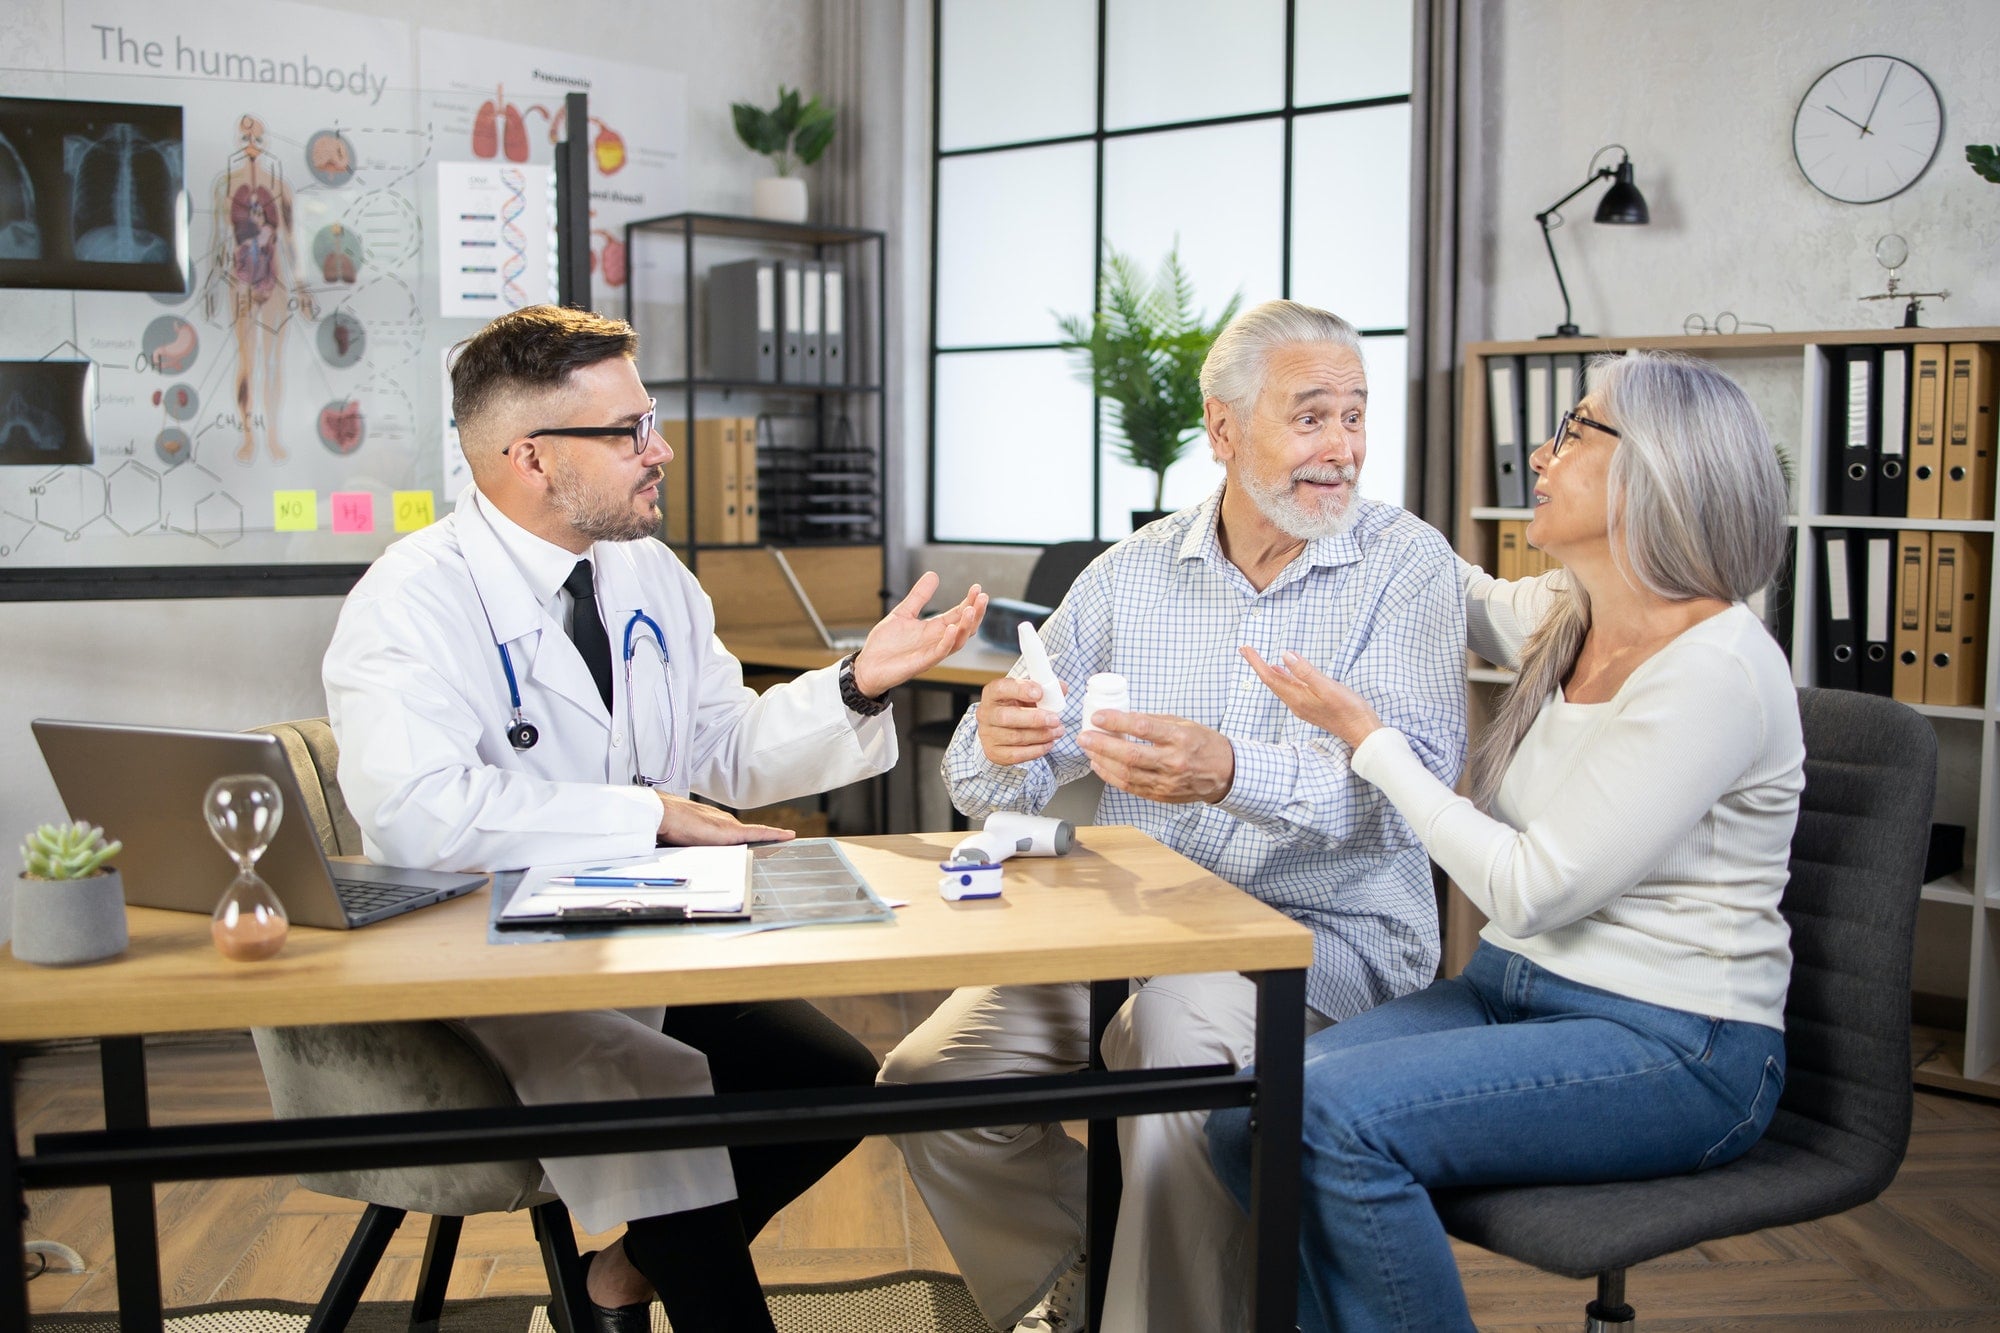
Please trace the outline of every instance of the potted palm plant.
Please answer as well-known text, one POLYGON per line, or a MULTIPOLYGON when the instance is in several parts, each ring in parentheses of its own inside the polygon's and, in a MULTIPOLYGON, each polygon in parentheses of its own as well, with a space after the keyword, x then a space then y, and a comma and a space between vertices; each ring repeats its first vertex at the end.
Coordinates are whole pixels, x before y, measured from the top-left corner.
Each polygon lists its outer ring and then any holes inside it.
POLYGON ((766 110, 748 102, 731 104, 732 117, 739 139, 750 149, 771 159, 776 175, 753 183, 752 215, 771 220, 799 223, 806 221, 808 204, 805 182, 791 174, 794 163, 808 167, 817 161, 830 144, 835 128, 835 112, 814 98, 802 102, 800 91, 780 85, 778 105, 766 110))
POLYGON ((74 964, 115 956, 127 947, 128 938, 122 882, 116 869, 107 864, 122 848, 122 842, 105 842, 102 829, 80 821, 73 824, 47 824, 37 829, 22 847, 24 871, 15 883, 12 952, 23 961, 46 965, 74 964))
POLYGON ((1235 315, 1242 299, 1239 289, 1212 322, 1195 309, 1193 284, 1178 258, 1176 242, 1150 280, 1133 259, 1108 247, 1099 279, 1097 309, 1093 317, 1057 316, 1066 349, 1080 353, 1080 374, 1104 403, 1106 426, 1122 459, 1154 475, 1152 509, 1132 512, 1134 529, 1163 515, 1165 476, 1203 426, 1203 402, 1198 372, 1214 340, 1235 315))

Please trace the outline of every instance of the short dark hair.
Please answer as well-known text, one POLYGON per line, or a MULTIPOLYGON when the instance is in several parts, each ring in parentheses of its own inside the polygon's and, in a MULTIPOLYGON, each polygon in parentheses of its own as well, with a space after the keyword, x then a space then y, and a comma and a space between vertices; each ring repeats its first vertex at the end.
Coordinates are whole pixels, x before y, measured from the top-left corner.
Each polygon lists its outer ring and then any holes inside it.
POLYGON ((588 312, 544 304, 526 307, 499 317, 456 346, 450 368, 453 413, 462 431, 492 405, 496 397, 516 388, 557 389, 575 371, 617 357, 634 357, 637 337, 629 323, 588 312))

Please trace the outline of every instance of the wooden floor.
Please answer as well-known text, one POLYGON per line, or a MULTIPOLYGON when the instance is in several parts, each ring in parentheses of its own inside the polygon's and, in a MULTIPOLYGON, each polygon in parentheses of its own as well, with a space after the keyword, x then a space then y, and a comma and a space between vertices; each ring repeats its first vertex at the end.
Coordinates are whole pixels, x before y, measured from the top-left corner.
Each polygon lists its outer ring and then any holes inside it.
MULTIPOLYGON (((1648 1333, 1670 1330, 2000 1329, 2000 1105, 1928 1091, 1917 1095, 1912 1143, 1901 1175, 1882 1199, 1838 1218, 1702 1246, 1634 1270, 1627 1289, 1648 1333)), ((156 1195, 169 1307, 256 1296, 311 1302, 327 1280, 361 1206, 305 1191, 288 1178, 163 1185, 156 1195)), ((954 1268, 891 1145, 873 1138, 769 1227, 754 1248, 766 1282, 837 1280, 911 1268, 954 1268)), ((154 1120, 164 1123, 268 1115, 269 1106, 247 1036, 149 1048, 154 1120)), ((80 1190, 32 1194, 28 1236, 63 1241, 85 1256, 84 1274, 44 1274, 29 1285, 34 1312, 108 1309, 116 1304, 106 1191, 80 1190)), ((1575 1331, 1590 1284, 1549 1277, 1481 1250, 1461 1246, 1459 1257, 1474 1315, 1481 1329, 1575 1331)), ((449 1294, 456 1298, 547 1290, 525 1214, 468 1218, 449 1294)), ((64 1054, 25 1061, 17 1088, 25 1133, 101 1126, 94 1054, 64 1054)), ((928 1011, 935 995, 828 1001, 822 1006, 882 1055, 928 1011)), ((393 1243, 367 1299, 393 1299, 411 1294, 423 1241, 423 1221, 413 1218, 393 1243)))

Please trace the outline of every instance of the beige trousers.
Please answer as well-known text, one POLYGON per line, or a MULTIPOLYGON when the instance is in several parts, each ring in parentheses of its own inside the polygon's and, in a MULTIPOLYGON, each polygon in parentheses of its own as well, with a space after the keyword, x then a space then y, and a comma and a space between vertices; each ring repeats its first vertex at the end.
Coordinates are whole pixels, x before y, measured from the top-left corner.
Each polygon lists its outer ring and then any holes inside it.
MULTIPOLYGON (((982 1312, 998 1327, 1011 1329, 1082 1252, 1086 1191, 1085 1148, 1052 1122, 896 1136, 914 1181, 982 1312)), ((1123 1187, 1101 1333, 1219 1333, 1244 1326, 1249 1269, 1247 1221, 1209 1167, 1203 1130, 1206 1111, 1123 1118, 1119 1123, 1123 1187)), ((1088 1066, 1088 984, 959 989, 890 1054, 878 1079, 884 1085, 1074 1072, 1088 1066)), ((1154 977, 1138 984, 1104 1035, 1104 1061, 1113 1069, 1250 1063, 1254 1047, 1256 988, 1239 973, 1154 977)), ((1308 1010, 1308 1031, 1325 1024, 1308 1010)))

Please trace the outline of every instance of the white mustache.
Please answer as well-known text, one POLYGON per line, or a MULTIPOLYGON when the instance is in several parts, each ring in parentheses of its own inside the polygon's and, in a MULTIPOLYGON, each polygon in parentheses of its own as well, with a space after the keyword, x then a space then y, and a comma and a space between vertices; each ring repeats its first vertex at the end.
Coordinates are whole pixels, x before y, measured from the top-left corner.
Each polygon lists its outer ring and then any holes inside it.
POLYGON ((1358 474, 1358 469, 1352 464, 1344 466, 1328 467, 1324 468, 1316 467, 1301 468, 1291 475, 1294 483, 1303 481, 1324 484, 1342 483, 1352 485, 1358 474))

